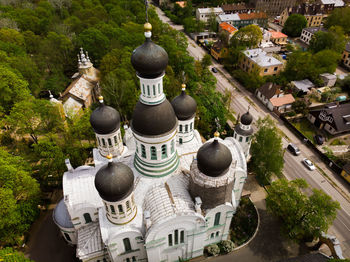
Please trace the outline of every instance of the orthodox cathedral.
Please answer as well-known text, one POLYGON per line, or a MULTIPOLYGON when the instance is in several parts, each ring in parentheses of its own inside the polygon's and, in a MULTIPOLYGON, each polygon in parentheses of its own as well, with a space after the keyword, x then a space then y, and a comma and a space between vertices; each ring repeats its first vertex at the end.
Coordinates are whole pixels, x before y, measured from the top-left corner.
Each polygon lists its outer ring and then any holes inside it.
POLYGON ((218 132, 209 140, 203 144, 198 131, 194 129, 194 124, 197 104, 195 100, 187 94, 183 84, 181 93, 170 102, 166 99, 163 89, 164 72, 168 62, 168 56, 165 50, 151 41, 151 24, 145 23, 145 43, 133 51, 131 61, 140 81, 141 95, 135 107, 130 127, 124 126, 125 134, 122 138, 119 113, 115 109, 104 104, 103 97, 99 98, 100 106, 91 114, 90 123, 96 134, 98 148, 93 149, 94 166, 81 166, 74 169, 66 159, 68 171, 63 174, 63 198, 54 209, 53 218, 67 242, 76 246, 76 256, 82 261, 100 262, 105 261, 121 262, 146 261, 177 261, 202 256, 205 246, 228 239, 231 220, 239 204, 244 183, 247 176, 246 161, 249 151, 253 131, 251 124, 253 119, 249 112, 243 115, 235 129, 234 136, 221 139, 218 132))

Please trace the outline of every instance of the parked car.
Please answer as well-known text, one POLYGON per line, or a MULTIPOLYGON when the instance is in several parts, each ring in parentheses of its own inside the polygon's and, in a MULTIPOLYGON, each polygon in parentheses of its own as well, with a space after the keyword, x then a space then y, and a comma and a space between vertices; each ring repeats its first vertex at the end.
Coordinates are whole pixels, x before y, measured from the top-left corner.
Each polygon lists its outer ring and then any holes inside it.
POLYGON ((300 155, 300 151, 298 147, 295 145, 291 143, 289 145, 288 143, 287 149, 296 156, 299 155, 300 155))
POLYGON ((312 171, 315 170, 315 166, 313 164, 309 159, 305 158, 302 160, 302 161, 305 166, 310 170, 312 171))
POLYGON ((315 142, 319 145, 322 145, 323 144, 325 139, 324 138, 322 135, 315 135, 314 138, 315 142))
POLYGON ((216 68, 214 67, 213 66, 211 70, 213 71, 211 72, 217 73, 218 72, 216 68))

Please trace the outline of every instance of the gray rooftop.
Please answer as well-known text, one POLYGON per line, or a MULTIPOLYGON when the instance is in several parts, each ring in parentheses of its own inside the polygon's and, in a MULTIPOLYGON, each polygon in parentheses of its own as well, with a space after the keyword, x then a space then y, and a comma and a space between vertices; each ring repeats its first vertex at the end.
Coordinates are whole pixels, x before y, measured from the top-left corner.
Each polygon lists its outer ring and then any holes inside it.
POLYGON ((311 89, 310 88, 314 87, 314 84, 308 79, 303 79, 305 80, 293 81, 291 82, 296 88, 303 91, 303 92, 307 92, 311 89))
POLYGON ((282 62, 275 58, 267 54, 266 52, 259 48, 256 49, 246 50, 243 52, 247 58, 248 57, 251 60, 255 62, 258 66, 262 67, 266 67, 282 65, 282 62))
POLYGON ((328 31, 324 28, 320 27, 306 27, 308 28, 304 28, 303 31, 306 31, 312 33, 310 34, 314 34, 319 31, 324 31, 324 32, 328 31))

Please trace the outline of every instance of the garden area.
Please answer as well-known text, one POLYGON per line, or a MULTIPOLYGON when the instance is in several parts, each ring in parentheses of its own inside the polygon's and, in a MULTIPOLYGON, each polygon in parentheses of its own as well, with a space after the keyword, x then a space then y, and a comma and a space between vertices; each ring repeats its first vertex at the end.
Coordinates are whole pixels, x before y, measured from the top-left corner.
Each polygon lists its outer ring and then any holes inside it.
POLYGON ((254 205, 248 197, 242 197, 240 204, 235 214, 232 219, 230 229, 229 240, 223 240, 216 244, 212 244, 206 247, 205 252, 206 256, 215 256, 220 255, 227 254, 233 251, 235 247, 242 245, 252 238, 257 228, 258 224, 258 215, 254 205))

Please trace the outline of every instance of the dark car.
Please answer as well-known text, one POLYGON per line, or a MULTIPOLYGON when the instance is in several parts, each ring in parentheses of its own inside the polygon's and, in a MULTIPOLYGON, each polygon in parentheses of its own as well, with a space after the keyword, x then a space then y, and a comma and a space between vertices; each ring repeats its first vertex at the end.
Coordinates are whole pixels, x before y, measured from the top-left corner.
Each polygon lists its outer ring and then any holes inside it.
POLYGON ((213 71, 211 72, 217 73, 218 72, 216 68, 214 67, 213 66, 211 70, 213 71))
POLYGON ((315 142, 319 145, 322 145, 323 144, 325 140, 323 136, 321 135, 315 135, 314 138, 315 142))
POLYGON ((288 143, 287 149, 292 153, 297 156, 298 154, 299 156, 300 152, 299 148, 295 145, 291 143, 289 145, 288 143))

